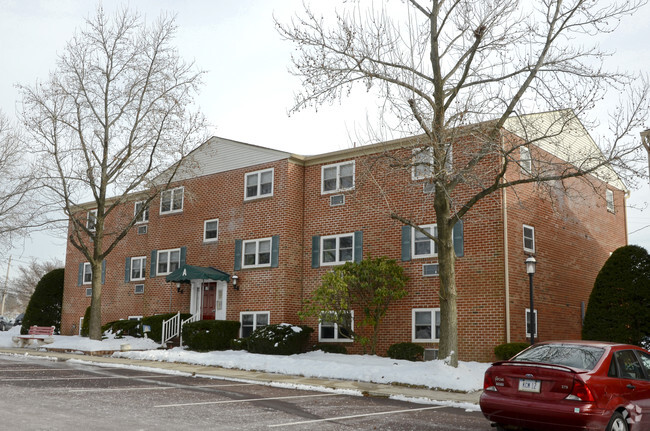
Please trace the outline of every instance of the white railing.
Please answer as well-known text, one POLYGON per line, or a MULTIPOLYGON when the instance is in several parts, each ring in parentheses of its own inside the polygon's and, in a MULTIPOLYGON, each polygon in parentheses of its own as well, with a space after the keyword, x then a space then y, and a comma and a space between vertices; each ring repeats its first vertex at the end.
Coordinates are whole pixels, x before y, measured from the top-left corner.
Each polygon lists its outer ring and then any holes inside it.
POLYGON ((182 329, 184 324, 194 322, 200 320, 199 316, 199 312, 186 319, 180 322, 180 329, 179 327, 180 339, 179 344, 182 348, 183 345, 182 340, 182 329))
POLYGON ((168 320, 163 320, 162 325, 162 345, 165 346, 167 342, 173 338, 179 335, 180 329, 180 310, 177 314, 168 320))

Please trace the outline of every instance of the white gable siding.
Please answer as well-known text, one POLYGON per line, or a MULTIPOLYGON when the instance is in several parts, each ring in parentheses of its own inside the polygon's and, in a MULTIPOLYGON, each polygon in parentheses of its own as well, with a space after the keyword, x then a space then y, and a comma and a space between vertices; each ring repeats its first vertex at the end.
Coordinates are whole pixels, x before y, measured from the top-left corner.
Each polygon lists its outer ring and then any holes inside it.
POLYGON ((230 140, 218 137, 212 137, 192 152, 176 175, 173 181, 182 181, 188 179, 261 164, 289 158, 291 154, 289 153, 230 140))

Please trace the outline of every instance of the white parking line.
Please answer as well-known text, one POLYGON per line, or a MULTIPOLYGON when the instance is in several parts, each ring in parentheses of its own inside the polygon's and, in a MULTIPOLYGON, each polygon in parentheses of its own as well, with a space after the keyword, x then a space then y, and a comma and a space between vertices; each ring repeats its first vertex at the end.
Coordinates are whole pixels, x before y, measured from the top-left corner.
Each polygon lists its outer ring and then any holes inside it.
POLYGON ((382 412, 362 414, 327 418, 313 420, 309 420, 296 422, 292 422, 280 424, 270 425, 267 427, 272 428, 291 426, 309 424, 332 421, 357 418, 364 417, 384 415, 405 413, 414 412, 437 409, 444 408, 448 406, 435 406, 433 407, 429 407, 413 409, 406 409, 382 412))
POLYGON ((177 407, 182 406, 208 405, 219 404, 237 403, 248 402, 255 402, 277 400, 295 399, 304 398, 324 397, 331 396, 338 396, 342 394, 317 394, 315 395, 307 395, 293 396, 279 397, 257 398, 242 399, 230 400, 218 401, 206 402, 186 403, 159 405, 153 406, 156 408, 177 407))
POLYGON ((144 375, 142 376, 112 376, 90 377, 66 377, 44 378, 0 378, 0 381, 4 381, 8 382, 15 381, 45 381, 68 380, 90 380, 113 379, 125 379, 148 378, 167 378, 178 377, 173 375, 144 375))
POLYGON ((143 387, 125 388, 106 388, 84 389, 71 389, 67 392, 98 392, 121 391, 153 390, 180 389, 182 390, 196 388, 228 387, 235 386, 245 386, 254 385, 254 383, 236 383, 238 384, 195 385, 186 385, 164 386, 143 387))

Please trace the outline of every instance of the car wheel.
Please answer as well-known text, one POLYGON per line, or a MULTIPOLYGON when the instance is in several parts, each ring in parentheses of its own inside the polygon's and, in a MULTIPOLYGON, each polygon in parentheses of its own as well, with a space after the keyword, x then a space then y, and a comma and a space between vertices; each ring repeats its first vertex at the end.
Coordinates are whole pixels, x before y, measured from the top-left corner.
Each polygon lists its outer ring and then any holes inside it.
POLYGON ((612 416, 608 425, 605 431, 628 431, 629 429, 627 422, 623 416, 620 412, 615 412, 612 416))

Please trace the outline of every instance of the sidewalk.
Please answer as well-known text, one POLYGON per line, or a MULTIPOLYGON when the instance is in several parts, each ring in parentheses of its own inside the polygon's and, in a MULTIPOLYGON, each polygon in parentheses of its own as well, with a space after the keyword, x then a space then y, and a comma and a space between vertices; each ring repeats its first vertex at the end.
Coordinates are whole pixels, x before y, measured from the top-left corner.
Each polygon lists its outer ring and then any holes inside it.
POLYGON ((419 399, 430 402, 449 403, 454 403, 466 408, 468 403, 477 407, 481 392, 464 393, 441 391, 397 385, 371 383, 345 380, 323 379, 289 375, 229 369, 212 366, 193 365, 184 363, 138 360, 105 356, 86 355, 82 353, 66 353, 28 348, 0 348, 0 354, 38 356, 42 357, 55 358, 60 361, 74 359, 97 364, 103 364, 145 367, 149 368, 230 379, 243 380, 268 384, 279 384, 302 385, 312 387, 316 390, 320 388, 329 389, 355 391, 365 396, 380 397, 400 397, 415 401, 419 399))

